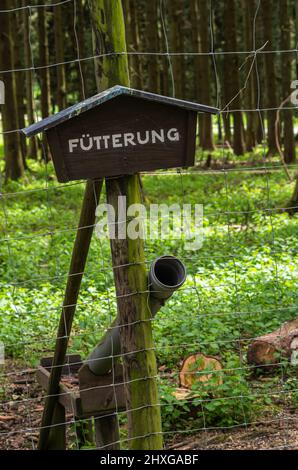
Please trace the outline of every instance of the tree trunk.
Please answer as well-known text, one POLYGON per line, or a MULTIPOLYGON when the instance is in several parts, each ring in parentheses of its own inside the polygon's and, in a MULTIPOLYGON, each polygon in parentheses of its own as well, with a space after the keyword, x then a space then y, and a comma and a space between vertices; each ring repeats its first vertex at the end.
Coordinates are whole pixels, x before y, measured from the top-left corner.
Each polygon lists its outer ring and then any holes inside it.
MULTIPOLYGON (((35 73, 31 70, 26 70, 25 75, 26 101, 27 120, 29 125, 33 124, 35 120, 34 117, 34 108, 33 85, 32 74, 35 73)), ((28 69, 33 65, 32 62, 30 43, 29 15, 30 14, 29 9, 23 8, 22 13, 24 33, 24 64, 26 69, 28 69)), ((37 159, 37 143, 35 137, 31 137, 30 140, 29 149, 28 153, 31 158, 37 159)), ((25 7, 26 5, 26 0, 22 0, 22 6, 25 7)))
MULTIPOLYGON (((54 27, 55 39, 56 59, 57 63, 62 64, 64 61, 64 42, 65 40, 63 32, 64 31, 63 24, 62 9, 61 5, 57 5, 54 9, 54 27)), ((58 109, 62 110, 66 108, 66 84, 65 69, 65 65, 59 65, 56 67, 57 75, 57 101, 58 109)))
MULTIPOLYGON (((295 151, 295 144, 293 124, 293 112, 289 109, 285 109, 282 111, 283 123, 284 149, 284 158, 286 163, 294 163, 296 158, 295 151)), ((291 38, 289 8, 289 0, 279 0, 279 6, 281 30, 281 50, 289 50, 291 47, 291 38)), ((282 99, 285 99, 290 94, 291 86, 292 59, 290 54, 281 54, 282 68, 286 71, 282 75, 282 99)))
MULTIPOLYGON (((41 91, 41 112, 42 118, 47 118, 50 114, 50 78, 48 66, 49 62, 49 55, 48 42, 47 31, 46 12, 46 8, 38 8, 38 26, 39 48, 39 64, 42 68, 39 71, 41 91)), ((48 145, 46 139, 43 139, 43 156, 47 161, 49 157, 49 150, 48 145)))
MULTIPOLYGON (((17 111, 17 125, 18 129, 22 129, 26 127, 25 118, 26 111, 25 102, 24 89, 23 85, 25 80, 25 73, 20 69, 24 68, 23 57, 24 57, 22 27, 22 15, 20 10, 16 10, 14 13, 14 24, 16 25, 17 31, 15 35, 14 44, 14 68, 19 69, 15 74, 16 95, 17 111)), ((26 139, 24 135, 20 133, 19 137, 20 141, 20 150, 23 162, 24 168, 27 168, 26 162, 27 150, 26 139)), ((15 2, 13 6, 17 7, 17 2, 15 2)))
MULTIPOLYGON (((190 2, 190 18, 189 20, 191 24, 191 36, 192 48, 195 53, 199 52, 200 49, 199 44, 199 29, 198 31, 199 24, 199 20, 198 1, 194 0, 190 2)), ((200 85, 202 78, 202 73, 201 56, 194 56, 193 61, 194 72, 193 89, 193 94, 199 102, 200 90, 200 85)), ((199 130, 199 140, 201 144, 203 137, 203 118, 202 114, 198 114, 199 130)))
MULTIPOLYGON (((201 70, 198 91, 198 101, 206 105, 211 105, 210 92, 210 56, 206 55, 207 56, 201 56, 200 63, 201 70)), ((205 53, 210 52, 209 37, 209 16, 208 5, 205 0, 198 0, 199 20, 199 24, 200 52, 205 53)), ((200 118, 202 130, 200 133, 200 145, 205 150, 214 150, 213 134, 212 129, 212 116, 208 113, 204 113, 200 118)))
MULTIPOLYGON (((138 10, 137 6, 133 0, 126 0, 125 5, 126 8, 125 13, 127 28, 126 26, 127 36, 128 50, 132 52, 140 52, 139 35, 139 31, 138 14, 138 10)), ((140 59, 137 54, 133 54, 129 56, 130 72, 131 82, 133 87, 137 89, 142 89, 142 73, 140 65, 140 59)))
POLYGON ((298 341, 298 317, 281 325, 277 330, 259 337, 253 341, 249 347, 247 355, 248 361, 251 364, 259 366, 273 366, 279 364, 282 358, 285 357, 290 358, 293 362, 297 359, 298 341))
MULTIPOLYGON (((249 2, 245 0, 242 0, 242 7, 245 14, 244 20, 245 22, 245 42, 247 51, 253 50, 253 22, 255 7, 253 0, 249 2)), ((253 151, 256 144, 256 113, 252 111, 248 111, 246 115, 247 116, 246 139, 246 150, 249 152, 253 151)), ((247 109, 255 109, 255 66, 253 66, 246 88, 245 96, 247 109)), ((250 69, 253 58, 248 62, 246 72, 248 73, 250 69)))
MULTIPOLYGON (((20 149, 20 143, 18 130, 17 113, 16 88, 15 83, 15 75, 12 73, 5 73, 0 78, 5 83, 5 104, 1 106, 2 118, 2 124, 4 135, 5 171, 6 179, 11 179, 15 180, 21 177, 24 172, 24 167, 20 149), (8 132, 14 130, 17 132, 8 132)), ((12 13, 0 13, 0 70, 10 70, 14 69, 13 51, 12 30, 11 26, 12 18, 12 13)), ((10 8, 9 0, 3 0, 1 4, 1 9, 5 10, 10 8)))
POLYGON ((183 6, 181 9, 181 2, 178 0, 172 0, 171 5, 169 5, 171 22, 170 25, 170 52, 178 53, 178 55, 172 56, 171 60, 172 62, 174 81, 175 93, 175 97, 181 99, 183 98, 182 70, 184 65, 183 62, 183 51, 181 48, 181 25, 183 20, 182 16, 183 12, 183 6))
MULTIPOLYGON (((157 21, 157 0, 151 0, 146 2, 147 8, 146 12, 147 30, 147 50, 154 53, 158 52, 158 44, 157 21)), ((148 87, 149 91, 153 92, 158 93, 160 89, 159 78, 159 59, 157 55, 148 55, 148 87)))
MULTIPOLYGON (((266 85, 265 106, 267 108, 277 108, 276 76, 275 73, 274 60, 275 54, 264 53, 265 69, 265 81, 266 85)), ((273 49, 273 41, 272 18, 273 4, 272 0, 262 0, 261 5, 261 10, 263 21, 263 33, 265 41, 269 41, 268 44, 267 49, 273 49)), ((272 155, 277 154, 275 135, 275 128, 276 110, 267 110, 267 125, 268 155, 272 155)), ((282 59, 285 59, 284 54, 282 59)))
MULTIPOLYGON (((76 29, 78 40, 78 58, 81 59, 86 57, 85 36, 84 6, 83 0, 76 0, 76 9, 77 15, 76 29)), ((89 76, 88 72, 90 68, 89 61, 82 60, 78 65, 77 69, 78 73, 79 91, 79 96, 81 100, 82 100, 89 96, 89 89, 91 88, 89 85, 89 76)), ((94 72, 92 69, 92 77, 94 81, 94 72)))
MULTIPOLYGON (((114 269, 114 274, 120 323, 123 327, 120 331, 121 349, 123 354, 123 361, 128 423, 129 445, 131 449, 162 449, 161 420, 156 379, 157 368, 153 345, 152 330, 150 319, 151 313, 147 305, 147 277, 144 260, 144 245, 141 239, 132 240, 128 238, 124 240, 117 238, 111 240, 112 258, 112 265, 119 267, 114 269)), ((124 24, 121 1, 113 0, 113 8, 110 0, 89 0, 96 52, 105 52, 108 43, 110 52, 126 51, 124 24)), ((138 175, 107 179, 106 186, 108 203, 112 204, 116 213, 116 225, 118 221, 118 196, 126 195, 128 206, 133 203, 141 203, 140 179, 138 175)), ((97 63, 97 78, 106 88, 117 84, 129 86, 128 65, 127 56, 122 54, 118 56, 105 56, 97 63)))
POLYGON ((48 66, 49 62, 49 55, 48 42, 47 31, 46 12, 44 8, 38 8, 38 22, 39 44, 39 64, 42 68, 39 70, 41 85, 41 110, 42 118, 48 117, 50 113, 50 79, 48 66))
MULTIPOLYGON (((239 70, 238 55, 236 54, 228 54, 224 55, 224 94, 226 105, 231 101, 230 105, 227 107, 237 110, 241 109, 240 84, 239 70)), ((237 51, 236 28, 236 23, 235 0, 230 0, 225 2, 224 3, 224 12, 223 19, 224 25, 225 51, 230 52, 237 51)), ((242 113, 236 110, 233 114, 233 150, 236 155, 242 155, 245 150, 243 135, 244 125, 243 127, 242 113)), ((225 117, 224 122, 226 134, 226 140, 229 140, 227 121, 226 123, 227 117, 225 112, 225 117)))
MULTIPOLYGON (((162 95, 169 96, 170 93, 169 88, 169 72, 170 68, 169 57, 165 54, 161 57, 160 80, 160 92, 162 95)), ((167 51, 167 42, 166 44, 167 39, 164 33, 164 27, 167 31, 167 16, 166 7, 165 3, 159 3, 159 10, 158 14, 159 18, 163 17, 164 26, 162 22, 158 30, 158 38, 159 50, 163 52, 167 51)))

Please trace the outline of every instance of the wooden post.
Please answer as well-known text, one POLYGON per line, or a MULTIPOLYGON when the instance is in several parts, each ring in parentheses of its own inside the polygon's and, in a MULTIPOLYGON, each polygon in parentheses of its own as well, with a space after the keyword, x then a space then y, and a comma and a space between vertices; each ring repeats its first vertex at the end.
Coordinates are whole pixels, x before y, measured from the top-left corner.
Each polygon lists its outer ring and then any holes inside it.
MULTIPOLYGON (((114 269, 114 274, 118 304, 119 325, 125 325, 120 330, 121 350, 124 354, 123 358, 124 372, 124 380, 126 384, 126 399, 128 415, 129 444, 132 449, 148 449, 153 450, 162 448, 161 420, 156 379, 157 375, 157 369, 152 334, 151 319, 151 314, 148 304, 148 285, 144 254, 144 248, 142 239, 131 240, 128 238, 124 240, 116 238, 111 240, 113 266, 122 266, 114 269)), ((106 180, 108 203, 113 206, 116 214, 116 226, 120 220, 117 212, 118 196, 127 196, 127 206, 142 202, 140 184, 138 175, 106 180)))
MULTIPOLYGON (((151 314, 147 301, 148 293, 143 241, 139 239, 134 240, 117 238, 111 241, 112 259, 113 266, 124 266, 113 270, 116 288, 120 325, 126 325, 120 329, 121 349, 124 354, 123 361, 128 419, 129 447, 134 450, 157 449, 162 449, 163 445, 159 402, 156 378, 157 374, 157 368, 153 342, 150 318, 151 314)), ((97 80, 101 87, 106 88, 116 85, 129 86, 128 63, 126 53, 125 31, 121 0, 89 0, 93 30, 95 54, 99 54, 109 52, 109 55, 96 59, 97 80)), ((108 203, 112 204, 117 215, 118 203, 118 196, 127 196, 127 205, 142 202, 139 174, 127 176, 106 180, 107 199, 108 203)))
POLYGON ((96 449, 109 450, 120 450, 120 445, 119 440, 120 440, 118 420, 116 413, 115 415, 99 416, 94 418, 94 422, 96 445, 96 449))
POLYGON ((102 187, 102 181, 96 182, 88 181, 86 185, 85 193, 81 211, 80 219, 73 250, 63 305, 58 330, 55 351, 43 413, 39 441, 38 448, 42 450, 46 449, 48 444, 48 439, 55 411, 57 407, 59 388, 62 370, 65 360, 67 348, 80 287, 88 253, 95 222, 95 215, 96 207, 102 187))

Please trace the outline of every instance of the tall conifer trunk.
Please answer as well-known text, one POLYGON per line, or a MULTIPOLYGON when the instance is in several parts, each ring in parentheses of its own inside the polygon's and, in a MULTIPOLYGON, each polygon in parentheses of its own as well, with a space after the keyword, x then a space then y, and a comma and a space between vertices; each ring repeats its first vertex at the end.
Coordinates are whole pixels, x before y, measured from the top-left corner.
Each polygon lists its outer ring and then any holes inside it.
MULTIPOLYGON (((205 53, 210 53, 209 26, 209 18, 208 3, 204 0, 198 0, 199 20, 199 28, 200 48, 200 52, 205 53)), ((200 80, 198 86, 198 101, 206 105, 211 105, 210 90, 210 56, 208 55, 201 56, 200 65, 202 69, 200 75, 200 80)), ((204 113, 200 118, 200 122, 202 126, 202 132, 200 132, 200 144, 203 149, 208 150, 213 150, 214 148, 212 125, 212 115, 208 113, 204 113)))
MULTIPOLYGON (((296 158, 295 151, 295 144, 293 124, 293 112, 289 109, 282 110, 283 126, 284 148, 284 157, 286 163, 294 163, 296 158)), ((281 50, 287 50, 291 49, 291 33, 290 29, 289 2, 288 0, 279 0, 279 6, 281 30, 281 50)), ((286 72, 282 74, 282 96, 284 100, 291 92, 291 85, 292 59, 290 54, 281 54, 282 67, 286 72)))
MULTIPOLYGON (((244 14, 245 32, 245 45, 247 51, 253 50, 253 16, 255 7, 254 0, 249 1, 243 0, 242 5, 244 14)), ((250 153, 256 145, 256 129, 257 125, 256 118, 256 113, 252 111, 248 111, 246 115, 247 119, 246 136, 246 150, 250 153)), ((246 88, 245 96, 246 100, 246 105, 248 109, 255 109, 255 66, 253 66, 246 88)), ((248 74, 251 66, 251 61, 249 61, 246 70, 248 74)))
MULTIPOLYGON (((278 107, 277 103, 276 80, 274 61, 275 54, 266 53, 264 54, 265 68, 265 85, 266 83, 265 92, 265 108, 274 108, 278 107)), ((273 49, 273 37, 272 14, 274 2, 271 0, 261 0, 261 11, 263 22, 263 39, 268 42, 267 50, 273 49)), ((275 134, 275 129, 276 109, 269 110, 266 112, 267 118, 267 132, 268 152, 269 156, 277 153, 275 134)))
MULTIPOLYGON (((22 10, 23 29, 24 51, 24 64, 26 69, 25 74, 26 103, 26 109, 28 125, 33 124, 35 120, 34 117, 34 108, 33 85, 33 76, 34 72, 29 69, 33 66, 32 62, 30 40, 30 30, 29 17, 30 13, 28 9, 24 8, 22 10)), ((37 157, 37 146, 36 137, 30 138, 29 147, 28 153, 31 158, 36 159, 37 157)), ((22 0, 22 6, 25 7, 26 5, 26 0, 22 0)))
POLYGON ((62 7, 61 5, 57 5, 54 9, 54 24, 55 42, 56 58, 58 65, 56 69, 57 71, 57 101, 58 109, 61 110, 66 107, 66 88, 65 65, 63 64, 64 60, 64 43, 62 7))
POLYGON ((241 98, 239 93, 241 86, 240 87, 239 67, 237 51, 236 26, 236 21, 235 0, 224 1, 224 13, 223 17, 225 40, 225 51, 230 53, 234 51, 234 54, 228 54, 224 55, 224 92, 225 104, 227 104, 231 101, 229 108, 236 109, 233 113, 233 150, 236 155, 242 155, 245 150, 243 135, 243 128, 242 112, 240 111, 241 107, 241 98))
MULTIPOLYGON (((50 77, 48 65, 49 63, 49 55, 48 42, 47 29, 46 12, 46 8, 38 8, 38 27, 39 49, 39 63, 40 67, 39 71, 41 94, 41 112, 42 118, 47 118, 50 114, 50 77)), ((49 148, 46 139, 43 139, 43 155, 42 155, 45 160, 48 160, 49 156, 49 148)))
MULTIPOLYGON (((4 135, 5 171, 6 179, 11 179, 15 180, 21 177, 24 172, 24 167, 22 157, 20 150, 20 142, 18 130, 17 108, 15 74, 10 72, 1 75, 0 78, 5 84, 5 104, 1 105, 2 122, 4 135)), ((13 13, 0 13, 0 69, 6 71, 14 69, 12 30, 12 23, 13 13)), ((2 0, 1 7, 2 10, 10 9, 10 2, 7 0, 2 0)))

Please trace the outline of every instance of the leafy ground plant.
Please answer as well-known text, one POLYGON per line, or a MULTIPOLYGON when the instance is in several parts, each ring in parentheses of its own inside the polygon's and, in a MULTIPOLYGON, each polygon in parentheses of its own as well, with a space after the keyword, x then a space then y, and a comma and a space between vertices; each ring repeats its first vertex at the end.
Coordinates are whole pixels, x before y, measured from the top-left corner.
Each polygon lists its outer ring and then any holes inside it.
MULTIPOLYGON (((298 293, 297 288, 298 227, 296 219, 281 211, 290 197, 292 190, 281 168, 250 170, 236 169, 215 173, 201 172, 178 175, 174 173, 148 175, 143 178, 145 203, 198 203, 204 206, 204 243, 199 251, 186 251, 184 240, 146 240, 146 255, 148 264, 160 255, 171 254, 179 256, 187 266, 187 281, 158 314, 154 322, 154 336, 159 367, 172 371, 178 371, 184 358, 197 352, 219 356, 224 365, 224 379, 216 394, 207 389, 197 390, 199 397, 194 396, 192 406, 188 403, 176 403, 171 391, 179 385, 172 379, 162 378, 160 383, 162 400, 163 425, 165 430, 226 426, 250 422, 255 414, 271 409, 271 404, 258 397, 250 379, 251 370, 246 361, 246 350, 251 340, 257 336, 276 329, 280 324, 297 316, 298 293)), ((0 340, 5 343, 7 355, 16 358, 23 358, 27 364, 37 364, 41 356, 52 354, 84 186, 82 182, 58 186, 54 178, 51 163, 46 170, 35 162, 29 162, 31 171, 22 182, 11 182, 2 189, 0 220, 1 241, 0 246, 0 340)), ((109 240, 93 238, 70 341, 70 351, 79 352, 84 358, 98 341, 116 314, 116 306, 110 255, 109 240)), ((280 393, 273 377, 271 392, 280 393)))

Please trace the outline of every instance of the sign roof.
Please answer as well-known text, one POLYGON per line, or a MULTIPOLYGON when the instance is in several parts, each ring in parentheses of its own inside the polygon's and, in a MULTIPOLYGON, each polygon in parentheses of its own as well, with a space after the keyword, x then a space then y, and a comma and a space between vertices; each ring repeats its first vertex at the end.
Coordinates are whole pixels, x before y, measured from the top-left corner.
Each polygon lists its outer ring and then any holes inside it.
POLYGON ((32 136, 57 126, 62 123, 69 120, 110 100, 122 95, 131 96, 142 99, 174 106, 188 110, 199 112, 203 112, 216 114, 220 111, 216 108, 196 103, 174 98, 143 91, 117 85, 108 89, 85 100, 40 121, 29 126, 21 131, 28 137, 32 136))

